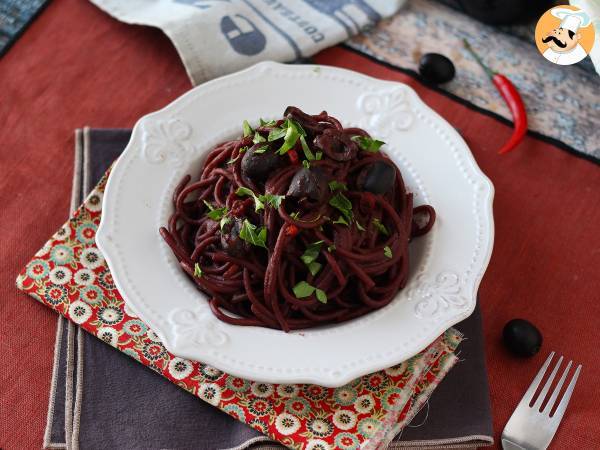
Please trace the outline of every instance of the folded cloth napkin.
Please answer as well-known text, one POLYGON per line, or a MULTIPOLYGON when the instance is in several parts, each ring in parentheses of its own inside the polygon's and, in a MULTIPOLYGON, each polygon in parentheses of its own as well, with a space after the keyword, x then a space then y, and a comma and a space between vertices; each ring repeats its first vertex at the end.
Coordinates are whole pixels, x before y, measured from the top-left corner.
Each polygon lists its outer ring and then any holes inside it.
MULTIPOLYGON (((46 448, 65 448, 68 441, 71 448, 164 448, 184 449, 201 448, 283 448, 278 444, 269 442, 266 436, 179 389, 137 364, 132 364, 126 356, 115 351, 60 317, 58 327, 55 363, 45 444, 46 448), (119 411, 135 411, 124 416, 119 411)), ((478 307, 472 316, 456 327, 469 338, 461 343, 461 361, 437 388, 429 403, 407 428, 390 444, 389 448, 433 448, 445 446, 475 447, 492 443, 491 415, 484 359, 480 314, 478 307)), ((76 132, 75 167, 72 204, 76 206, 127 144, 130 134, 128 130, 86 130, 76 132)))
POLYGON ((312 55, 320 50, 345 40, 397 11, 406 0, 307 0, 291 2, 280 0, 173 0, 90 0, 97 6, 114 17, 126 23, 159 27, 171 39, 179 54, 193 83, 197 84, 209 79, 244 68, 261 61, 270 60, 285 62, 301 59, 312 55))

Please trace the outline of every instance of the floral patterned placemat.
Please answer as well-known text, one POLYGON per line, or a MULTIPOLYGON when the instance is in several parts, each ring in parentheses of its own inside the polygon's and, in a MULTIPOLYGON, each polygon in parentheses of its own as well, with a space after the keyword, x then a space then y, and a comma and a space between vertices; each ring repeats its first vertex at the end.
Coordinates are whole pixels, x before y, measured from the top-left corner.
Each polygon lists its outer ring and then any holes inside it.
POLYGON ((233 377, 205 364, 176 357, 167 351, 156 334, 127 307, 117 290, 105 260, 95 245, 95 233, 100 222, 102 199, 108 172, 70 220, 61 227, 26 266, 17 278, 17 287, 112 346, 152 369, 187 391, 283 444, 294 449, 332 449, 376 448, 391 440, 413 417, 457 360, 454 352, 463 337, 457 330, 450 329, 422 352, 409 360, 386 370, 359 378, 345 386, 335 389, 312 385, 289 385, 260 383, 233 377))

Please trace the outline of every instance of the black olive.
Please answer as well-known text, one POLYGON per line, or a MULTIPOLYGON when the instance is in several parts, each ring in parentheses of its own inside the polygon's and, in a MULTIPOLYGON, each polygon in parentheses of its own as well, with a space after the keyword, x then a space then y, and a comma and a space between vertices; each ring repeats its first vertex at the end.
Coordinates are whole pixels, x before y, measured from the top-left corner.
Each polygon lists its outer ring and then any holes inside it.
POLYGON ((390 164, 382 160, 369 164, 362 169, 357 178, 357 187, 359 190, 371 192, 375 194, 385 194, 393 189, 395 182, 396 171, 390 164))
POLYGON ((241 167, 242 175, 251 180, 258 182, 264 182, 273 171, 284 165, 285 161, 282 157, 275 152, 272 145, 264 143, 257 143, 248 149, 243 155, 241 163, 241 167), (261 150, 266 145, 269 147, 264 152, 261 150), (260 153, 255 152, 259 149, 260 153))
POLYGON ((316 202, 320 204, 324 201, 329 191, 327 178, 323 172, 318 168, 303 168, 297 171, 291 181, 287 192, 287 196, 293 197, 299 200, 308 199, 316 202))
POLYGON ((541 333, 531 322, 523 319, 513 319, 504 326, 503 333, 503 341, 510 351, 519 356, 533 356, 540 350, 543 340, 541 333))
POLYGON ((236 257, 242 257, 247 252, 248 248, 247 242, 240 238, 239 234, 243 224, 242 219, 238 218, 234 218, 230 222, 224 225, 221 231, 221 244, 224 251, 231 256, 236 257))
POLYGON ((314 146, 319 149, 320 149, 329 157, 337 161, 348 161, 354 158, 358 151, 358 146, 355 142, 351 140, 351 137, 343 132, 333 128, 329 128, 324 130, 322 134, 318 135, 314 140, 314 146))
POLYGON ((454 65, 450 59, 443 55, 435 53, 427 53, 421 57, 418 70, 420 75, 428 82, 435 84, 445 83, 453 79, 455 75, 455 69, 454 65))

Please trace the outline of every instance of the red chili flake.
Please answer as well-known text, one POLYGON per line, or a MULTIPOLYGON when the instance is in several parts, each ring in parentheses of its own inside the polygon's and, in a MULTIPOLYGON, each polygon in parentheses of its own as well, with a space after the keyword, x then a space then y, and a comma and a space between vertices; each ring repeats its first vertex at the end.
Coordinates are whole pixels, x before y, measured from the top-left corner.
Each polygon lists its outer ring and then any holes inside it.
POLYGON ((291 224, 286 228, 286 232, 285 232, 287 236, 294 237, 298 234, 299 230, 298 227, 292 224, 291 224))
POLYGON ((364 192, 362 198, 366 203, 369 209, 370 210, 374 209, 376 202, 375 196, 372 193, 368 192, 364 192))
POLYGON ((287 152, 287 154, 290 160, 293 165, 297 165, 299 164, 299 160, 298 155, 296 151, 292 149, 287 152))

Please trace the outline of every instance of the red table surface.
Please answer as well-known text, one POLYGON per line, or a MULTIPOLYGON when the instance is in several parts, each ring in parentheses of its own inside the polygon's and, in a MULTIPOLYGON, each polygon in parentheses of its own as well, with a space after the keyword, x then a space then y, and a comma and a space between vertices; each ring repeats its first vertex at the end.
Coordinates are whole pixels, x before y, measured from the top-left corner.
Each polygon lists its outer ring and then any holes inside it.
MULTIPOLYGON (((0 62, 0 205, 0 308, 1 320, 0 339, 4 362, 0 370, 0 448, 5 449, 40 448, 45 424, 56 319, 56 314, 16 290, 13 283, 18 271, 65 220, 69 205, 73 162, 73 129, 87 125, 98 127, 131 127, 139 117, 162 107, 190 88, 183 66, 168 39, 158 30, 120 24, 87 2, 66 0, 53 2, 0 62)), ((471 148, 482 170, 492 179, 496 190, 494 205, 496 232, 494 252, 480 290, 496 439, 537 370, 552 349, 585 366, 565 418, 551 447, 559 449, 600 449, 600 380, 595 364, 599 358, 598 319, 600 315, 600 170, 596 165, 529 136, 514 152, 500 157, 494 152, 510 135, 511 129, 493 118, 477 112, 426 87, 413 78, 339 47, 317 54, 318 63, 351 68, 379 78, 401 81, 411 85, 422 98, 459 130, 471 148), (500 337, 504 323, 515 316, 533 320, 545 335, 542 351, 530 360, 513 357, 501 346, 500 337)))

